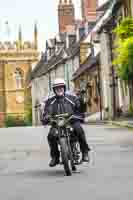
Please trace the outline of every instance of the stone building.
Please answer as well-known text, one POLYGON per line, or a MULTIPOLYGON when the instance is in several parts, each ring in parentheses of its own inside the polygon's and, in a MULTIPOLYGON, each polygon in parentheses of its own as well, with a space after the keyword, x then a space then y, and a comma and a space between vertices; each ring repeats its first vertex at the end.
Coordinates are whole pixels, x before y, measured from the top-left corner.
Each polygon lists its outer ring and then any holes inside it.
POLYGON ((9 116, 10 115, 18 117, 24 117, 25 107, 26 102, 25 101, 25 81, 27 73, 30 69, 33 63, 37 62, 38 60, 37 39, 37 28, 35 24, 34 35, 34 40, 33 42, 27 41, 23 41, 22 38, 21 27, 19 30, 18 40, 14 42, 4 41, 6 42, 0 42, 0 126, 4 126, 5 117, 9 116))
POLYGON ((115 35, 113 32, 114 28, 119 24, 122 18, 126 16, 131 14, 129 11, 131 7, 127 6, 127 0, 126 3, 122 0, 112 0, 114 1, 106 2, 105 5, 99 8, 100 12, 104 8, 103 16, 100 18, 96 26, 93 30, 93 36, 99 38, 100 42, 101 53, 100 54, 101 72, 101 76, 102 98, 102 105, 104 113, 104 119, 114 119, 127 112, 130 104, 129 92, 129 88, 118 76, 116 70, 116 66, 113 65, 114 54, 115 42, 114 44, 115 39, 115 35))
POLYGON ((96 24, 101 13, 96 11, 98 2, 96 0, 92 1, 83 0, 81 1, 82 9, 82 15, 84 22, 83 26, 85 32, 83 40, 80 41, 80 54, 79 58, 80 62, 80 66, 75 72, 73 75, 73 79, 75 86, 78 90, 80 90, 86 109, 83 110, 85 111, 92 114, 101 110, 100 104, 100 102, 99 85, 99 45, 97 42, 93 42, 92 39, 92 31, 96 24))
MULTIPOLYGON (((94 72, 97 71, 97 57, 91 58, 91 60, 89 56, 91 52, 90 47, 90 42, 82 42, 86 37, 94 26, 96 22, 96 9, 97 1, 90 1, 87 5, 87 11, 85 8, 87 1, 82 2, 83 7, 82 8, 83 12, 86 17, 82 21, 78 20, 75 20, 74 12, 74 6, 71 0, 59 0, 58 10, 59 34, 54 38, 46 41, 46 48, 45 52, 33 71, 32 71, 30 80, 32 85, 33 119, 33 124, 40 124, 40 114, 39 107, 41 102, 43 98, 51 94, 52 92, 52 84, 53 80, 57 77, 61 77, 65 79, 67 86, 67 90, 74 90, 74 82, 78 84, 82 82, 79 76, 77 76, 79 69, 79 71, 84 68, 84 65, 90 66, 90 72, 89 76, 91 77, 93 73, 94 76, 92 88, 94 87, 97 92, 97 73, 94 72), (73 80, 73 73, 75 78, 73 80), (89 62, 88 57, 90 60, 90 65, 89 62)), ((96 96, 94 93, 93 100, 95 97, 95 104, 90 108, 90 112, 96 112, 99 108, 99 103, 96 103, 96 96)), ((84 72, 88 75, 88 69, 84 72)))
POLYGON ((97 12, 102 14, 91 27, 90 32, 87 37, 80 43, 80 67, 75 73, 73 77, 74 83, 75 81, 75 86, 81 90, 84 88, 84 96, 87 106, 87 111, 92 113, 96 112, 101 111, 103 116, 101 117, 104 119, 111 119, 115 117, 119 116, 120 112, 124 111, 128 108, 129 104, 129 92, 126 93, 126 91, 129 91, 126 87, 124 83, 118 78, 116 71, 112 63, 113 58, 114 38, 113 30, 116 26, 119 21, 125 14, 124 10, 129 9, 124 7, 125 5, 122 1, 118 0, 114 0, 112 1, 108 1, 98 8, 97 12), (98 50, 98 57, 93 55, 95 52, 95 50, 98 50))
POLYGON ((40 107, 39 106, 42 101, 43 98, 45 98, 52 93, 52 86, 53 80, 57 77, 61 77, 65 79, 67 86, 68 90, 73 88, 73 84, 71 80, 72 78, 72 74, 77 66, 78 68, 79 66, 79 56, 75 56, 79 53, 79 44, 77 40, 75 29, 77 25, 77 23, 75 19, 75 10, 74 5, 71 0, 60 0, 59 2, 58 9, 58 13, 59 33, 54 38, 50 38, 50 39, 46 41, 46 47, 45 51, 42 55, 41 59, 35 67, 35 69, 31 72, 30 76, 29 81, 31 81, 32 89, 32 100, 33 120, 33 124, 37 125, 38 124, 40 123, 40 110, 39 112, 40 107))
POLYGON ((92 33, 93 29, 96 25, 96 22, 89 25, 87 26, 89 27, 88 30, 89 30, 87 36, 84 37, 80 42, 80 54, 79 58, 80 62, 80 66, 75 72, 73 75, 73 79, 75 86, 81 93, 82 99, 83 97, 84 104, 86 108, 85 111, 92 114, 96 112, 100 111, 100 102, 99 83, 99 52, 100 54, 99 42, 95 41, 92 41, 92 33))
POLYGON ((99 57, 97 56, 88 56, 88 57, 85 62, 81 65, 73 75, 73 80, 75 84, 76 90, 77 88, 80 92, 81 97, 83 98, 84 106, 85 106, 84 111, 92 114, 100 111, 100 102, 99 85, 99 76, 98 72, 99 64, 99 57))

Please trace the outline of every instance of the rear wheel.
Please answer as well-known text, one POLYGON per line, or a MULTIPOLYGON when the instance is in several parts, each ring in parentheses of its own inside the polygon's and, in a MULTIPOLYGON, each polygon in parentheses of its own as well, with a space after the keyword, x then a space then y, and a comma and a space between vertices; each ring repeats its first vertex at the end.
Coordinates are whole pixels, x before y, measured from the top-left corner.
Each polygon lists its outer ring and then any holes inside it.
POLYGON ((72 174, 71 167, 70 166, 69 153, 68 144, 67 146, 66 138, 61 138, 60 141, 61 149, 62 161, 63 163, 66 176, 71 176, 72 174))

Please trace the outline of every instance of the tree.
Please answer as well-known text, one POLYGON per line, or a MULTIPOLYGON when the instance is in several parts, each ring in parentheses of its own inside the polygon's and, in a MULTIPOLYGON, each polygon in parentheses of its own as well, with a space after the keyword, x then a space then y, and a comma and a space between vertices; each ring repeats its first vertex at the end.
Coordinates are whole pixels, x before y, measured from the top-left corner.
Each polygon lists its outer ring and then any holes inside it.
POLYGON ((133 37, 131 37, 125 40, 125 41, 120 43, 116 50, 117 55, 114 61, 114 62, 117 66, 118 75, 122 78, 120 79, 122 79, 126 81, 133 81, 133 37))
POLYGON ((117 26, 114 31, 116 33, 117 37, 121 39, 122 40, 126 39, 130 37, 133 37, 133 19, 129 17, 128 17, 124 19, 123 19, 120 24, 120 25, 117 26))
POLYGON ((127 83, 129 84, 130 96, 130 102, 133 103, 132 101, 133 93, 133 19, 128 17, 129 18, 125 18, 121 23, 114 31, 116 33, 117 43, 117 47, 115 50, 115 54, 116 56, 114 60, 114 63, 117 67, 118 76, 127 83))

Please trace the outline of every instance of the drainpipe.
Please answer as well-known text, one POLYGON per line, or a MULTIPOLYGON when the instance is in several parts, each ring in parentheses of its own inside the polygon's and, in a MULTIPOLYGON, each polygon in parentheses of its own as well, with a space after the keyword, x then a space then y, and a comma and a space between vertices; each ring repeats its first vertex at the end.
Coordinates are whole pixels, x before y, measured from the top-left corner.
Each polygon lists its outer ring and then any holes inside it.
MULTIPOLYGON (((111 64, 111 70, 112 82, 113 83, 109 86, 112 87, 113 102, 113 117, 112 115, 113 119, 113 121, 116 117, 116 113, 117 115, 116 108, 116 90, 115 86, 116 88, 116 83, 115 72, 113 64, 111 64)), ((113 49, 112 45, 113 41, 112 38, 112 32, 109 31, 109 37, 110 49, 111 63, 113 60, 113 55, 112 51, 113 49)))
POLYGON ((99 79, 98 83, 99 81, 98 87, 100 100, 99 98, 100 102, 100 105, 99 103, 100 109, 100 119, 101 121, 103 117, 102 116, 102 103, 101 90, 101 82, 100 71, 100 67, 99 62, 97 66, 98 70, 98 81, 99 79))

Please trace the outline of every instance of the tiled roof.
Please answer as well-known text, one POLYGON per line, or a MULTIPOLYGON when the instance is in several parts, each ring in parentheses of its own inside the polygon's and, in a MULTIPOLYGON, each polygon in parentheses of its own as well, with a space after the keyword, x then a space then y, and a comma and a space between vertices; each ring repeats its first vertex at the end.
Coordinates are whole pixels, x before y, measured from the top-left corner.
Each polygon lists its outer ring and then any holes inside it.
POLYGON ((72 57, 76 55, 78 52, 79 54, 80 48, 80 42, 81 41, 77 42, 70 46, 69 48, 65 49, 66 54, 67 52, 68 57, 72 57))
POLYGON ((78 43, 74 43, 70 48, 66 49, 62 48, 58 54, 57 56, 57 54, 52 56, 50 60, 46 63, 43 59, 40 60, 34 70, 31 72, 29 80, 31 80, 35 78, 39 77, 47 73, 47 72, 58 64, 62 62, 63 62, 64 59, 67 59, 67 58, 63 58, 62 55, 64 50, 67 54, 68 58, 68 59, 72 57, 76 55, 79 51, 80 47, 80 42, 76 42, 78 43))
MULTIPOLYGON (((80 43, 83 41, 85 41, 83 40, 89 36, 86 36, 83 35, 78 42, 77 42, 72 45, 67 49, 65 50, 68 54, 68 56, 72 57, 76 55, 78 52, 79 54, 80 48, 80 43)), ((88 27, 88 33, 89 31, 88 35, 89 35, 89 34, 94 27, 95 25, 95 23, 93 22, 89 24, 91 25, 88 27)))
POLYGON ((39 77, 45 74, 53 67, 57 65, 57 63, 61 62, 63 60, 62 56, 62 52, 63 48, 59 53, 58 55, 53 55, 49 61, 47 63, 42 60, 40 60, 36 67, 31 73, 30 81, 31 80, 35 78, 39 77))
POLYGON ((104 14, 99 20, 95 27, 94 26, 93 32, 99 32, 102 28, 103 26, 107 24, 112 17, 113 15, 114 9, 115 11, 117 7, 117 10, 121 4, 121 0, 111 0, 110 6, 109 7, 104 14))
MULTIPOLYGON (((84 36, 82 37, 81 37, 79 41, 74 43, 68 48, 62 47, 63 48, 59 50, 58 55, 57 53, 53 55, 49 61, 47 63, 43 58, 43 56, 40 60, 33 71, 30 74, 29 81, 30 81, 35 78, 39 77, 47 73, 49 70, 57 65, 57 63, 60 63, 64 61, 64 59, 69 59, 73 57, 79 53, 80 49, 80 44, 82 40, 83 40, 85 36, 84 36), (67 58, 63 58, 62 55, 64 50, 65 51, 67 55, 67 58)), ((65 37, 65 35, 63 34, 59 37, 61 37, 61 41, 63 41, 65 37)), ((89 31, 91 31, 94 25, 93 23, 93 25, 91 24, 89 31)))
POLYGON ((98 10, 96 11, 105 11, 109 8, 111 1, 112 0, 108 0, 96 9, 98 10))

